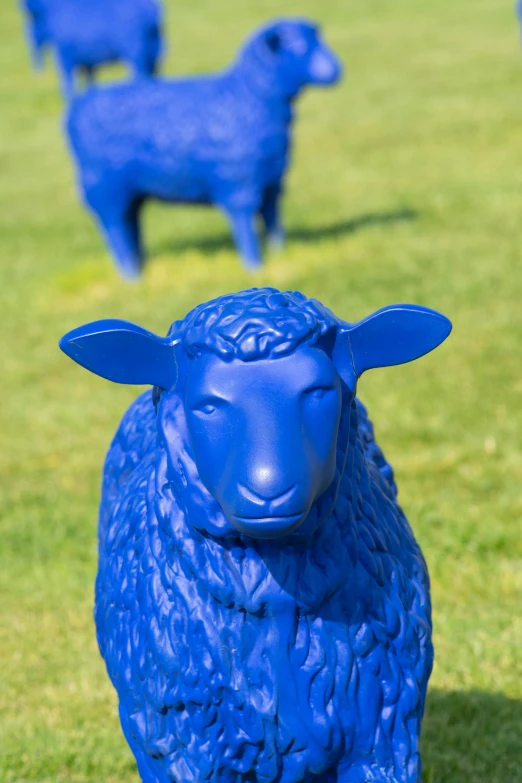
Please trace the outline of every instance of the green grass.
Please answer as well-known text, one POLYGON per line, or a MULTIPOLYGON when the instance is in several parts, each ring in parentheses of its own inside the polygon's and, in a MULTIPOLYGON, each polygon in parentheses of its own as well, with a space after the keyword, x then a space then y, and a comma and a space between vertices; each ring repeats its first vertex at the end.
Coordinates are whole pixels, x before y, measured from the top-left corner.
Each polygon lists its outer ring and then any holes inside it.
POLYGON ((206 70, 224 66, 245 34, 259 21, 284 12, 321 16, 326 36, 347 63, 346 79, 336 90, 310 92, 299 102, 295 152, 285 209, 289 240, 284 252, 270 257, 263 272, 252 278, 240 269, 223 217, 213 211, 151 206, 146 213, 146 233, 151 259, 142 283, 128 286, 117 277, 90 218, 78 205, 72 169, 60 131, 62 109, 52 68, 39 78, 30 72, 15 3, 3 2, 0 11, 0 254, 0 340, 2 391, 0 410, 0 780, 4 783, 113 783, 137 781, 133 761, 119 730, 115 699, 96 649, 91 614, 96 545, 96 515, 102 459, 115 426, 137 390, 113 386, 82 371, 57 351, 57 339, 71 327, 101 317, 124 317, 161 332, 199 301, 254 284, 296 288, 315 296, 350 321, 394 301, 411 301, 437 307, 454 320, 453 337, 431 356, 408 366, 367 374, 360 390, 374 420, 378 438, 397 472, 401 500, 423 547, 432 574, 436 653, 423 739, 426 783, 517 783, 522 780, 522 353, 522 58, 511 3, 494 0, 381 0, 377 2, 200 0, 182 3, 168 2, 169 73, 206 70))

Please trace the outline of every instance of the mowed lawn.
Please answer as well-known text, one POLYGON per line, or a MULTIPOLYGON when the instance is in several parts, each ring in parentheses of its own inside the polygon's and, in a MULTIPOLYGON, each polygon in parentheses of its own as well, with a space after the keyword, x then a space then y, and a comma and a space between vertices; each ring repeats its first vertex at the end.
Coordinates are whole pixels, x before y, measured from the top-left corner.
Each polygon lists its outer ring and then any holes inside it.
POLYGON ((2 397, 0 407, 0 780, 4 783, 137 783, 133 760, 119 729, 115 697, 96 647, 92 615, 96 552, 96 520, 102 462, 115 426, 138 390, 109 384, 81 370, 58 351, 57 339, 71 327, 101 317, 124 317, 161 333, 199 301, 248 286, 271 284, 315 296, 350 321, 389 303, 407 301, 436 307, 453 319, 454 331, 447 343, 428 357, 407 366, 368 373, 359 389, 375 423, 377 436, 397 474, 401 500, 426 555, 432 576, 436 653, 423 736, 424 783, 517 783, 522 780, 522 58, 511 0, 377 0, 373 2, 242 0, 168 2, 168 73, 206 71, 225 66, 245 35, 259 22, 281 13, 306 14, 321 21, 326 37, 346 62, 346 77, 336 89, 309 91, 298 104, 295 152, 285 205, 288 245, 255 276, 241 270, 224 219, 214 211, 151 205, 145 219, 150 261, 142 282, 130 286, 118 278, 89 216, 78 204, 73 170, 61 132, 62 106, 53 69, 39 76, 30 71, 15 0, 4 1, 0 9, 0 339, 2 397))

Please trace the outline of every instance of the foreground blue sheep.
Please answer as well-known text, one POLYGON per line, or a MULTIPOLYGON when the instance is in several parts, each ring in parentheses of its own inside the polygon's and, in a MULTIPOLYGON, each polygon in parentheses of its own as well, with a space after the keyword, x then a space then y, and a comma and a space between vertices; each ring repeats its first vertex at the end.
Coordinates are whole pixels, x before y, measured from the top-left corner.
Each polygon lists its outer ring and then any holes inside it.
POLYGON ((316 26, 306 21, 289 19, 273 22, 255 33, 242 49, 236 62, 221 74, 188 79, 141 82, 88 92, 74 100, 68 122, 68 134, 77 159, 81 185, 86 202, 97 218, 120 270, 127 278, 139 275, 144 257, 140 236, 139 215, 144 201, 150 197, 172 202, 214 204, 222 209, 230 221, 239 252, 248 268, 262 263, 255 219, 262 217, 270 240, 279 243, 282 239, 279 206, 283 179, 288 162, 293 102, 305 84, 332 84, 340 78, 340 64, 321 40, 316 26))
POLYGON ((121 724, 145 783, 228 781, 232 783, 325 781, 343 783, 420 783, 419 733, 433 657, 428 573, 424 560, 396 498, 392 472, 377 445, 363 406, 355 398, 357 377, 367 369, 410 361, 433 349, 449 334, 451 323, 436 312, 407 304, 387 308, 354 325, 341 321, 314 299, 270 289, 255 289, 227 296, 196 308, 161 338, 124 321, 100 321, 75 330, 61 339, 62 350, 91 371, 117 382, 155 384, 154 392, 141 395, 125 414, 106 458, 99 528, 99 562, 95 613, 99 646, 119 697, 121 724))
POLYGON ((151 77, 156 71, 161 51, 161 12, 157 0, 23 0, 22 5, 28 18, 27 32, 35 65, 41 66, 43 50, 48 45, 54 48, 65 95, 70 98, 74 90, 76 74, 81 70, 90 80, 99 65, 117 61, 125 61, 131 67, 137 77, 151 77))

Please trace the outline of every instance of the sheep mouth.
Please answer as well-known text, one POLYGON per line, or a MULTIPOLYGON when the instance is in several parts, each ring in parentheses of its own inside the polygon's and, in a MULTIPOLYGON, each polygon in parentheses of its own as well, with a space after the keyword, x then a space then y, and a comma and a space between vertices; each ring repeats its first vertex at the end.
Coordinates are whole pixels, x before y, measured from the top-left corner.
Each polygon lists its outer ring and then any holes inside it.
POLYGON ((281 516, 259 517, 242 517, 231 514, 229 518, 234 527, 244 534, 254 538, 277 538, 288 534, 292 532, 303 522, 307 515, 308 510, 304 510, 294 514, 281 516))

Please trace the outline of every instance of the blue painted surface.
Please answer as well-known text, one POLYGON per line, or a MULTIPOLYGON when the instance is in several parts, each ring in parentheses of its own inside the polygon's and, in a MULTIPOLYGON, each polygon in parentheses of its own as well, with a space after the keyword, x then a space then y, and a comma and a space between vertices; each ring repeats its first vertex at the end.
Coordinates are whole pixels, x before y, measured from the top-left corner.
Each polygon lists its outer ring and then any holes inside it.
POLYGON ((279 245, 284 238, 279 208, 284 178, 289 160, 294 101, 306 85, 332 85, 340 79, 341 64, 322 40, 316 26, 307 20, 277 20, 256 31, 243 47, 234 63, 222 73, 191 78, 143 81, 88 91, 73 102, 66 127, 77 162, 81 187, 86 203, 96 218, 119 270, 127 277, 139 276, 144 260, 139 217, 144 200, 151 198, 180 203, 214 204, 224 212, 230 223, 238 251, 247 268, 258 268, 262 259, 256 220, 263 221, 268 241, 279 245))
POLYGON ((38 70, 43 67, 43 56, 45 47, 50 43, 50 33, 48 23, 48 10, 51 0, 21 0, 20 5, 25 17, 25 30, 33 67, 38 70))
MULTIPOLYGON (((164 354, 166 338, 156 338, 167 379, 177 376, 174 384, 142 394, 126 412, 105 461, 99 529, 99 560, 95 614, 99 646, 119 697, 121 724, 145 783, 231 781, 239 783, 312 781, 420 783, 419 734, 433 656, 428 572, 410 527, 397 501, 393 472, 376 442, 365 408, 355 397, 357 375, 368 368, 410 361, 435 348, 450 333, 450 321, 430 309, 403 305, 387 308, 354 325, 340 320, 314 299, 274 289, 252 289, 199 306, 169 330, 170 355, 164 354)), ((60 343, 65 352, 103 377, 115 376, 106 360, 122 330, 127 363, 120 361, 117 380, 143 379, 149 333, 121 322, 102 322, 70 332, 60 343)))
POLYGON ((92 80, 98 67, 104 64, 120 61, 127 63, 136 77, 150 78, 157 70, 162 49, 162 12, 157 0, 22 0, 21 5, 27 19, 26 30, 34 66, 41 67, 43 63, 43 54, 46 47, 53 49, 65 96, 70 99, 75 91, 78 74, 82 73, 88 81, 92 80))

